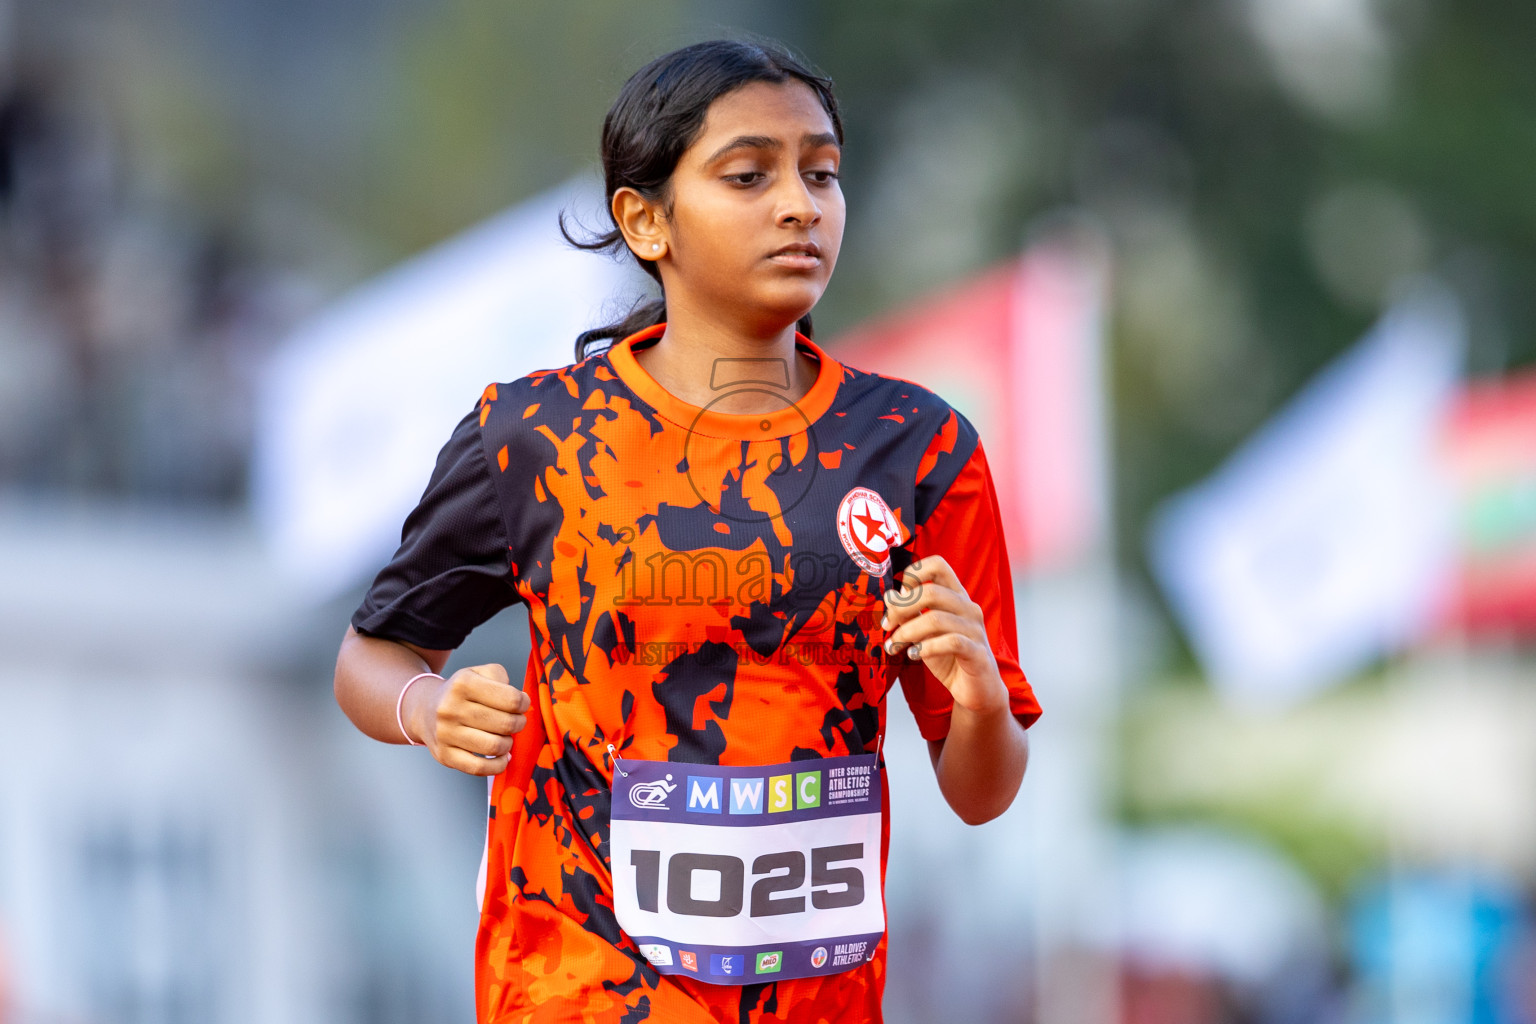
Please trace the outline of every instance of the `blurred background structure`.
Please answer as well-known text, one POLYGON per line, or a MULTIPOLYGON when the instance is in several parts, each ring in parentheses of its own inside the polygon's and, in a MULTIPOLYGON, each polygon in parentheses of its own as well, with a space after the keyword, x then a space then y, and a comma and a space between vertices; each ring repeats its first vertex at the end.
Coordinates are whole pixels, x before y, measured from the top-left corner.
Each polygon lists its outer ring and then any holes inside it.
MULTIPOLYGON (((551 211, 588 202, 601 117, 626 76, 656 53, 700 38, 748 30, 782 38, 834 77, 846 112, 849 230, 816 336, 844 359, 926 382, 977 422, 998 470, 1018 586, 1021 659, 1046 707, 1021 801, 998 822, 968 830, 942 806, 912 723, 893 713, 889 1020, 1112 1024, 1519 1024, 1536 1021, 1536 368, 1536 7, 1503 0, 835 0, 512 3, 499 0, 0 0, 0 812, 0 1023, 401 1024, 470 1020, 475 868, 483 833, 484 784, 355 733, 330 698, 335 644, 450 429, 488 381, 568 361, 572 336, 637 287, 619 267, 556 247, 551 211), (360 371, 418 400, 381 416, 345 388, 360 371)), ((454 663, 526 658, 526 623, 514 608, 476 632, 454 663)))

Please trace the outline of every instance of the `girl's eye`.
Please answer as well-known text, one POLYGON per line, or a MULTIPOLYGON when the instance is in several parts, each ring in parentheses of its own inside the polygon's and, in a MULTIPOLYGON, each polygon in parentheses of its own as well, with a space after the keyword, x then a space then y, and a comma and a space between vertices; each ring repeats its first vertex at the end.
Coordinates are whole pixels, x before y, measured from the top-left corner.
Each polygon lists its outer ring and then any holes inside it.
POLYGON ((808 175, 819 184, 827 184, 839 178, 839 173, 828 170, 817 170, 808 172, 808 175))
POLYGON ((726 180, 743 185, 750 185, 763 176, 762 172, 756 171, 750 171, 726 176, 726 180))

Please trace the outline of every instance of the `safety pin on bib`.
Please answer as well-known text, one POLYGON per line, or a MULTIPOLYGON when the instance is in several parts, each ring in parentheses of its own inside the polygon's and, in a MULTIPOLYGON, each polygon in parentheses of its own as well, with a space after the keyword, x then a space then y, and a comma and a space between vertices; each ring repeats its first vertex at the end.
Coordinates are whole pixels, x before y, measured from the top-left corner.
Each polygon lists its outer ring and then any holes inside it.
POLYGON ((619 765, 619 756, 613 743, 608 743, 607 748, 612 758, 613 769, 626 779, 629 775, 629 772, 623 770, 619 765))

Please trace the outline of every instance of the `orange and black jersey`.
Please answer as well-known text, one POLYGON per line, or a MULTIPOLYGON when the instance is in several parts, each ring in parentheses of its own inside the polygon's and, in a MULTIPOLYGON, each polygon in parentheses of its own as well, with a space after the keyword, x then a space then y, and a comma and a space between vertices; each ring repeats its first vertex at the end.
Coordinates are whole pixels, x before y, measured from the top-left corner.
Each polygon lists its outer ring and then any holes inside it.
POLYGON ((815 384, 799 402, 788 401, 788 368, 723 361, 715 377, 722 393, 743 388, 780 398, 782 407, 763 415, 730 414, 681 402, 645 373, 632 351, 661 337, 660 324, 573 365, 490 386, 444 447, 422 501, 406 522, 401 546, 352 619, 357 631, 440 649, 456 648, 473 628, 516 600, 528 606, 532 647, 523 685, 534 702, 507 769, 492 785, 485 894, 477 950, 477 1001, 480 1021, 878 1021, 885 963, 883 940, 873 961, 839 974, 737 987, 657 974, 615 922, 608 845, 613 746, 623 758, 751 766, 875 751, 885 726, 886 696, 898 679, 925 738, 945 737, 952 705, 948 693, 920 664, 884 655, 881 594, 907 562, 942 553, 979 605, 1015 714, 1028 726, 1041 712, 1016 658, 1011 582, 997 504, 983 449, 972 425, 936 395, 912 383, 846 367, 801 335, 796 347, 820 363, 815 384))

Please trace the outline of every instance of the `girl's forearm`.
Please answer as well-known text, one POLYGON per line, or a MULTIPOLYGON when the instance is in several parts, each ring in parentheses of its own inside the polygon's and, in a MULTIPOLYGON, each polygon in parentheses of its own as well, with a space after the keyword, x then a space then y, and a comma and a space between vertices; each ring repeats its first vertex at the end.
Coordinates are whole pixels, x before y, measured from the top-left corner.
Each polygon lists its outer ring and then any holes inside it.
MULTIPOLYGON (((390 640, 360 635, 349 627, 338 654, 334 683, 337 703, 361 732, 376 740, 403 744, 408 742, 396 721, 396 703, 402 687, 415 675, 425 672, 441 672, 449 652, 428 651, 390 640)), ((436 680, 424 680, 414 685, 406 696, 405 721, 413 721, 413 705, 431 689, 422 684, 436 680)))
POLYGON ((950 730, 946 739, 929 743, 940 791, 957 815, 968 824, 977 825, 992 820, 1007 810, 1019 790, 1028 762, 1028 737, 1025 729, 1007 708, 978 713, 956 704, 951 717, 950 730))

